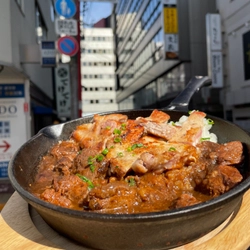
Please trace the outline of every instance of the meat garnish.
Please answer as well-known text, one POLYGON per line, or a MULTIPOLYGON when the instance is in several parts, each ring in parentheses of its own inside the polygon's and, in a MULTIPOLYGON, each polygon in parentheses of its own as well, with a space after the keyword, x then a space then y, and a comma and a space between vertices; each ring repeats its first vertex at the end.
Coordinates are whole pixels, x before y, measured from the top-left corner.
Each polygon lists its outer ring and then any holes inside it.
POLYGON ((31 186, 31 191, 45 201, 68 208, 103 213, 114 213, 121 214, 153 212, 195 205, 227 192, 241 182, 243 178, 237 167, 243 160, 243 147, 241 142, 235 141, 221 144, 205 140, 202 136, 206 114, 198 111, 193 111, 183 123, 170 122, 170 116, 162 111, 154 110, 149 117, 139 117, 133 120, 122 114, 101 115, 95 114, 91 123, 80 125, 73 131, 70 140, 60 142, 52 147, 50 151, 40 161, 35 179, 31 186))

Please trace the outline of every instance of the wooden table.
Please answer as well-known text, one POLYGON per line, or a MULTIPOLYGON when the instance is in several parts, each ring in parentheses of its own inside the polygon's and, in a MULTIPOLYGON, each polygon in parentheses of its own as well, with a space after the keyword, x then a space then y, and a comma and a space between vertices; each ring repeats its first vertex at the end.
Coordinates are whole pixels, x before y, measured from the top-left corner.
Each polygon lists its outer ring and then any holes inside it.
MULTIPOLYGON (((79 250, 88 250, 90 249, 79 245, 57 233, 46 224, 37 212, 22 199, 16 191, 8 201, 4 207, 0 215, 0 249, 35 250, 56 250, 60 249, 79 250)), ((198 240, 174 249, 176 250, 227 250, 231 249, 236 250, 246 250, 250 245, 250 189, 244 196, 241 208, 233 220, 229 224, 229 219, 213 231, 198 240)))

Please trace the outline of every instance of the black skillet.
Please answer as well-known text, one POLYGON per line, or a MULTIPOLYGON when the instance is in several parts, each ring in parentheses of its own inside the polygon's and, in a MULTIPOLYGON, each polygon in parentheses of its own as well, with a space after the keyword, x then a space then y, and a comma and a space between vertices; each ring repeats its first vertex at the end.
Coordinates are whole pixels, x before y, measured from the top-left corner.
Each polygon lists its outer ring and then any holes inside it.
MULTIPOLYGON (((192 241, 208 233, 217 227, 222 223, 232 214, 236 214, 240 207, 243 195, 249 189, 250 183, 250 178, 248 174, 250 169, 249 159, 250 135, 239 127, 229 122, 212 116, 207 116, 215 121, 212 131, 217 134, 220 143, 224 143, 229 141, 238 140, 244 144, 245 150, 245 160, 242 166, 241 171, 245 178, 244 181, 228 192, 218 197, 206 202, 192 206, 168 211, 140 214, 118 215, 76 211, 54 205, 39 199, 27 191, 30 184, 36 171, 36 166, 41 156, 45 154, 51 146, 60 140, 68 139, 74 129, 80 124, 91 122, 93 115, 84 117, 61 124, 46 127, 28 141, 18 150, 10 161, 8 170, 10 181, 15 189, 29 204, 35 208, 42 217, 53 229, 67 237, 74 240, 83 245, 88 249, 126 249, 130 250, 137 249, 167 249, 176 247, 192 241)), ((170 104, 168 108, 162 111, 166 112, 171 116, 171 120, 176 121, 183 115, 187 114, 189 100, 197 89, 211 82, 208 77, 193 77, 183 92, 170 104)), ((145 117, 149 116, 152 110, 127 110, 118 112, 127 115, 131 120, 139 116, 145 117)), ((117 112, 108 112, 102 114, 118 113, 117 112)))

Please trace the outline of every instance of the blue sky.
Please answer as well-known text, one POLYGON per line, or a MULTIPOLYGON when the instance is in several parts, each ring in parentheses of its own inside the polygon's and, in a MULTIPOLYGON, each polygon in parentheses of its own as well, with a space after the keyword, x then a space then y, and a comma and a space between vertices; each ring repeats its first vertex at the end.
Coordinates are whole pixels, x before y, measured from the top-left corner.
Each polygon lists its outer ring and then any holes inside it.
POLYGON ((90 24, 91 24, 95 23, 101 19, 106 17, 110 15, 112 10, 112 4, 109 2, 87 2, 86 7, 85 17, 84 19, 85 23, 90 24))

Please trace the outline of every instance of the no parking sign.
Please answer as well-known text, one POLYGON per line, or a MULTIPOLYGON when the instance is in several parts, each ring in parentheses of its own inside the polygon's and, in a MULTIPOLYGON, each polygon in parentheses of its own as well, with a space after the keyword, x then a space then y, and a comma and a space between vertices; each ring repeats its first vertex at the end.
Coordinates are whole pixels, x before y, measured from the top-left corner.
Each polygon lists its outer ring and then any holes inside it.
POLYGON ((79 45, 77 41, 74 37, 69 36, 65 36, 60 38, 59 38, 57 42, 58 49, 60 53, 70 56, 72 56, 76 55, 79 49, 79 45))

